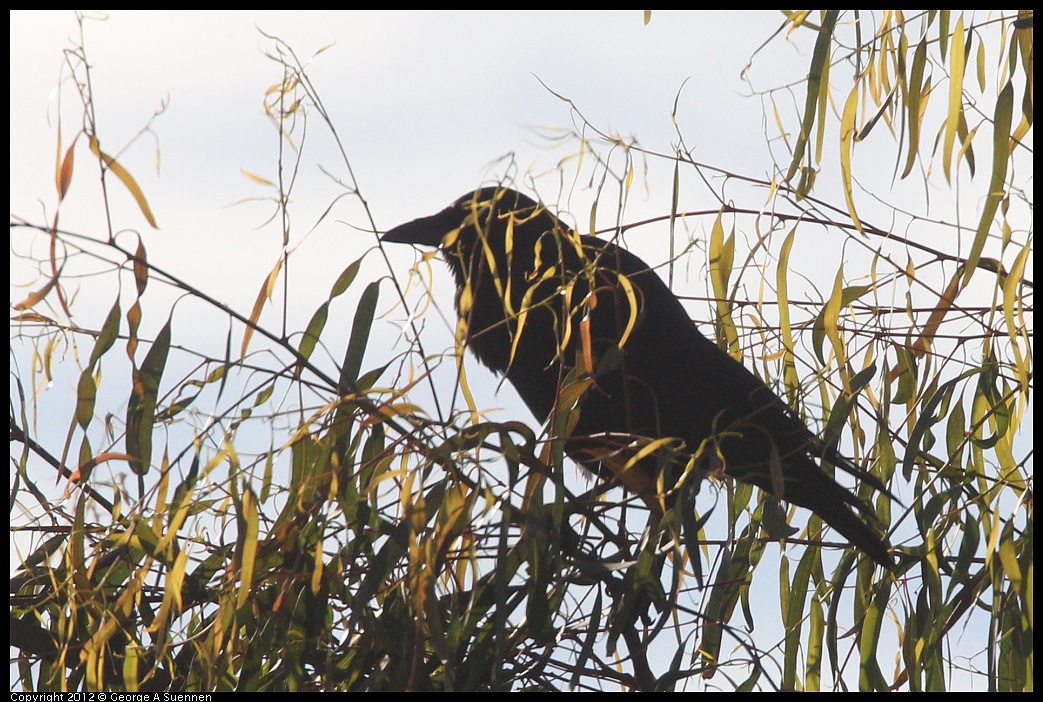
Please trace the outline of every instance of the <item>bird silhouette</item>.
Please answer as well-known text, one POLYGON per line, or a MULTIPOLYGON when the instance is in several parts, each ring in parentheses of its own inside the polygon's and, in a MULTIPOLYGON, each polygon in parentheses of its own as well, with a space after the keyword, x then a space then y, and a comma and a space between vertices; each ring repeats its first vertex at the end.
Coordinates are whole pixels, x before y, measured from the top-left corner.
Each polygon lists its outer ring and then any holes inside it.
POLYGON ((612 477, 661 512, 675 504, 678 495, 696 493, 701 476, 719 474, 757 486, 774 496, 811 510, 879 564, 895 567, 872 509, 819 468, 822 458, 889 495, 880 481, 823 443, 772 390, 742 365, 701 334, 671 290, 647 264, 624 249, 595 237, 577 235, 544 207, 525 195, 504 187, 488 187, 464 195, 441 212, 397 226, 384 234, 381 241, 439 248, 457 285, 456 309, 465 326, 465 344, 485 366, 506 377, 535 416, 564 439, 567 453, 580 464, 603 477, 612 477), (694 491, 676 489, 694 472, 694 491))

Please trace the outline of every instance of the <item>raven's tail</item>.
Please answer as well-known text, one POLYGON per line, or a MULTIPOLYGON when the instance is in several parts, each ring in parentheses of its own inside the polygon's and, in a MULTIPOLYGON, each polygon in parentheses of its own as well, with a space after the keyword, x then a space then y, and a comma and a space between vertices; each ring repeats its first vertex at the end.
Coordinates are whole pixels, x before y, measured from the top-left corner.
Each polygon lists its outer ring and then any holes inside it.
POLYGON ((871 509, 856 496, 819 470, 817 466, 813 466, 814 478, 807 477, 796 483, 787 483, 783 493, 779 497, 810 510, 845 537, 848 541, 868 555, 876 562, 890 570, 895 569, 895 562, 889 550, 889 545, 880 532, 877 518, 871 509))

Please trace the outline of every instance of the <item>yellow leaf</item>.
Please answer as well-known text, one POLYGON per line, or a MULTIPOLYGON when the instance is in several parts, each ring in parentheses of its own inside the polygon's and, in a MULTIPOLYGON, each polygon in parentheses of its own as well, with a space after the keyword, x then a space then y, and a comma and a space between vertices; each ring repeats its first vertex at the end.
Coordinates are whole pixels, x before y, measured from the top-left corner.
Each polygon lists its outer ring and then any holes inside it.
POLYGON ((13 309, 20 311, 32 308, 36 304, 44 298, 57 283, 63 270, 59 269, 58 273, 53 277, 39 290, 29 295, 25 300, 13 305, 13 309))
POLYGON ((106 168, 117 176, 133 196, 146 219, 152 227, 158 229, 156 222, 145 197, 142 191, 130 173, 113 158, 101 151, 97 138, 92 136, 90 140, 91 151, 103 161, 106 168))
POLYGON ((237 607, 242 607, 247 601, 251 593, 258 544, 259 526, 259 518, 255 496, 249 488, 243 492, 240 516, 244 530, 240 544, 241 548, 241 558, 240 581, 237 596, 237 607))
POLYGON ((948 112, 945 125, 945 129, 943 153, 943 170, 947 181, 952 179, 950 171, 952 158, 952 154, 963 108, 962 97, 962 92, 965 64, 965 33, 962 14, 952 34, 952 44, 950 48, 949 97, 948 112))
POLYGON ((950 309, 960 289, 960 280, 963 270, 959 267, 930 315, 927 322, 924 326, 923 331, 911 348, 918 358, 924 356, 930 348, 933 339, 945 316, 950 309))
POLYGON ((279 275, 283 261, 282 257, 280 257, 262 285, 255 302, 249 318, 249 323, 244 332, 241 354, 245 356, 257 322, 259 318, 266 299, 270 299, 279 275))
POLYGON ((63 159, 61 159, 59 168, 57 174, 56 183, 60 201, 64 199, 71 183, 74 161, 74 151, 75 141, 68 149, 63 159))
MULTIPOLYGON (((823 310, 822 315, 824 331, 830 341, 837 359, 837 366, 842 369, 846 367, 846 353, 844 344, 839 331, 838 322, 843 302, 843 265, 841 265, 837 272, 832 293, 823 310)), ((845 391, 849 391, 847 385, 849 380, 846 373, 844 375, 845 391)))
POLYGON ((860 233, 865 234, 856 210, 853 197, 853 179, 851 159, 856 132, 855 122, 858 100, 858 87, 856 86, 850 93, 846 102, 843 113, 840 128, 841 139, 840 146, 840 158, 842 185, 849 214, 856 228, 860 233))
POLYGON ((271 181, 258 175, 252 173, 243 168, 239 169, 243 175, 254 182, 261 185, 270 186, 274 187, 276 185, 271 181))

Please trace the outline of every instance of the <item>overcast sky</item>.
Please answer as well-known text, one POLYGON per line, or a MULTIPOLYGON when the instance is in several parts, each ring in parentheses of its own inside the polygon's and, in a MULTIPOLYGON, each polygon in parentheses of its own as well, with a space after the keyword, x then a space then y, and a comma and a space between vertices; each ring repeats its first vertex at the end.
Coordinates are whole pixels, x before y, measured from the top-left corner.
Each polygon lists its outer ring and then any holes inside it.
MULTIPOLYGON (((275 46, 260 31, 282 38, 304 61, 322 47, 330 47, 310 64, 309 75, 326 104, 380 229, 434 210, 486 180, 504 175, 501 158, 513 152, 516 176, 551 173, 561 158, 576 151, 574 142, 551 150, 545 134, 575 125, 568 105, 553 93, 569 99, 597 127, 625 137, 636 136, 644 147, 668 153, 677 139, 670 115, 679 92, 677 123, 700 161, 761 176, 769 171, 759 103, 739 75, 754 50, 782 23, 776 13, 655 13, 646 27, 641 12, 135 12, 115 11, 104 22, 86 22, 86 42, 103 149, 119 153, 148 194, 162 232, 151 236, 158 243, 206 234, 213 243, 246 225, 259 226, 269 210, 259 205, 232 207, 245 198, 265 196, 266 190, 240 175, 241 169, 272 178, 278 142, 261 106, 265 90, 281 78, 281 67, 264 56, 275 46), (167 107, 148 135, 121 152, 162 103, 167 107), (161 153, 161 171, 156 175, 156 149, 161 153)), ((79 40, 74 15, 67 11, 15 12, 11 16, 11 212, 29 217, 41 214, 38 198, 53 204, 53 167, 58 109, 55 99, 63 52, 79 40)), ((751 73, 778 77, 783 63, 797 70, 809 59, 794 46, 780 42, 759 58, 751 73)), ((305 147, 309 160, 343 177, 344 169, 323 129, 314 124, 305 147)), ((312 167, 300 175, 308 185, 293 194, 304 213, 310 196, 323 209, 338 190, 312 167)), ((78 107, 68 85, 62 93, 65 143, 75 135, 78 107)), ((579 183, 566 205, 584 214, 592 198, 579 183)), ((651 203, 660 213, 670 194, 669 182, 652 188, 651 203)), ((544 197, 558 198, 558 176, 550 175, 539 186, 544 197)), ((78 193, 70 193, 65 223, 73 223, 78 193)), ((89 184, 78 184, 85 203, 91 206, 89 184)), ((356 214, 346 203, 345 221, 356 214)))
MULTIPOLYGON (((117 227, 140 231, 151 258, 225 302, 247 312, 281 250, 280 222, 272 220, 271 190, 243 175, 244 171, 274 181, 280 141, 262 106, 267 89, 282 80, 282 67, 268 57, 277 45, 262 33, 281 38, 306 63, 309 76, 326 107, 379 230, 440 209, 461 194, 505 175, 585 222, 595 194, 589 183, 592 158, 577 176, 577 141, 552 142, 551 138, 581 124, 566 99, 597 128, 669 155, 681 134, 695 158, 722 168, 765 178, 771 174, 761 102, 739 75, 755 51, 783 22, 779 13, 655 13, 647 26, 641 12, 473 12, 451 11, 233 12, 118 11, 83 23, 101 148, 117 157, 140 183, 160 227, 152 231, 122 186, 109 187, 117 227)), ((82 111, 62 54, 80 44, 80 31, 73 13, 65 11, 11 12, 11 214, 35 221, 50 221, 55 207, 54 165, 60 116, 64 150, 78 133, 82 111)), ((291 244, 301 244, 291 279, 291 327, 301 328, 344 266, 370 250, 376 240, 360 207, 329 175, 347 181, 347 168, 328 129, 313 116, 302 144, 305 155, 292 196, 291 244), (310 231, 333 202, 328 218, 310 231)), ((81 138, 72 188, 61 208, 61 225, 68 230, 104 233, 96 170, 81 138)), ((626 215, 629 220, 669 211, 672 171, 669 161, 658 160, 639 170, 626 215)), ((756 58, 748 77, 759 90, 799 77, 809 57, 799 44, 777 41, 756 58)), ((683 208, 715 209, 718 204, 694 172, 682 173, 683 208)), ((665 228, 633 234, 626 244, 659 263, 666 258, 665 228)), ((179 331, 223 338, 225 321, 192 315, 194 324, 179 331)), ((397 273, 408 269, 416 255, 406 246, 390 252, 397 273)), ((345 341, 349 325, 331 325, 323 339, 335 350, 345 341)), ((13 284, 35 280, 12 256, 13 284)), ((372 280, 389 272, 377 258, 367 258, 372 280)), ((112 304, 108 286, 98 293, 98 316, 112 304)), ((377 354, 386 354, 393 343, 391 327, 377 354)), ((693 318, 708 319, 706 303, 692 309, 693 318)), ((86 280, 78 293, 88 300, 94 291, 86 280)), ((144 322, 154 330, 164 320, 157 315, 144 322)), ((618 171, 624 162, 616 150, 612 167, 618 171)), ((20 287, 11 293, 12 302, 26 295, 20 287)), ((601 226, 613 224, 611 208, 601 226)), ((700 260, 689 273, 701 276, 700 260)))

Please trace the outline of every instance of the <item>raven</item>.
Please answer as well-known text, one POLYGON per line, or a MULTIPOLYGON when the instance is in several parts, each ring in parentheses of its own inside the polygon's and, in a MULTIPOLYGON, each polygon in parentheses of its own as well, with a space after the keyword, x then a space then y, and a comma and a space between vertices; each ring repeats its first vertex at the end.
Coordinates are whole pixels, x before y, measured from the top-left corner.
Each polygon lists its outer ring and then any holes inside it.
POLYGON ((679 493, 673 490, 685 468, 697 470, 696 475, 721 474, 757 486, 778 497, 811 510, 879 564, 895 567, 871 508, 820 470, 818 460, 823 458, 888 495, 880 481, 828 447, 761 380, 700 333, 675 295, 646 263, 624 249, 595 237, 577 235, 544 207, 523 194, 503 187, 487 187, 462 196, 442 212, 394 227, 382 236, 382 241, 438 247, 456 280, 456 308, 465 330, 465 343, 481 362, 510 381, 532 413, 566 440, 566 452, 580 464, 604 477, 605 470, 651 505, 666 509, 679 493), (675 458, 664 472, 661 450, 672 445, 675 458))

